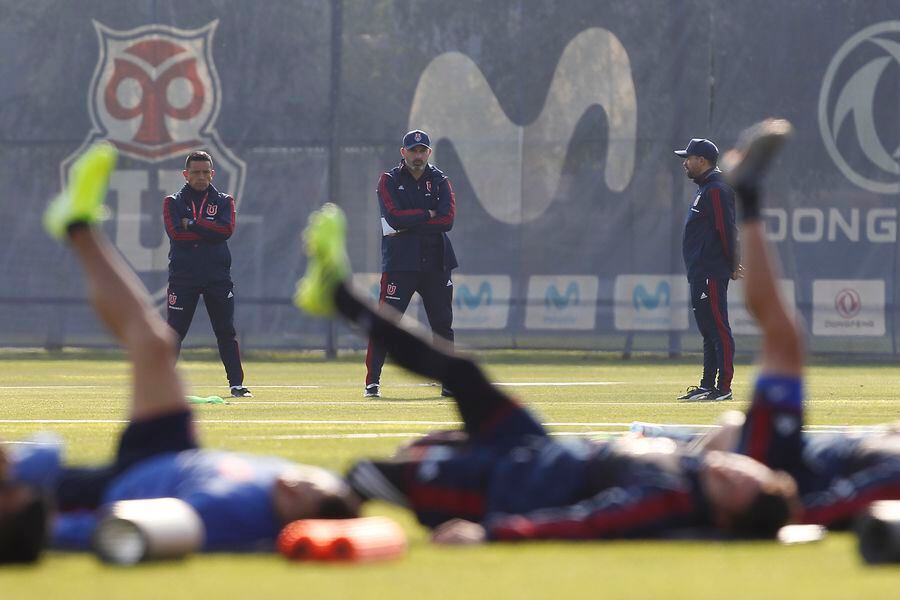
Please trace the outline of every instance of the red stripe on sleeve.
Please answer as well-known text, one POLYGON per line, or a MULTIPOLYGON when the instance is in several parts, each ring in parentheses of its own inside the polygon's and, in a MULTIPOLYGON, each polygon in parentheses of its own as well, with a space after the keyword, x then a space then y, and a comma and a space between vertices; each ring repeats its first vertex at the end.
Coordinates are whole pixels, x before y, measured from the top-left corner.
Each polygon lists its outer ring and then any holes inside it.
POLYGON ((409 209, 399 210, 394 203, 391 195, 387 186, 388 175, 384 172, 379 181, 378 190, 383 203, 389 214, 398 216, 413 215, 421 215, 424 209, 409 209))
POLYGON ((231 214, 231 222, 226 225, 221 224, 215 221, 207 221, 201 218, 196 221, 194 225, 220 234, 226 237, 230 237, 233 233, 235 228, 235 220, 236 216, 235 209, 235 203, 233 198, 229 196, 229 207, 231 214))
POLYGON ((591 539, 608 538, 626 535, 640 527, 667 518, 689 514, 695 509, 689 493, 680 491, 668 491, 645 499, 634 504, 596 512, 583 519, 563 519, 552 521, 538 522, 521 515, 512 517, 493 528, 493 536, 497 539, 591 539))
POLYGON ((715 228, 719 235, 726 258, 731 258, 730 253, 730 248, 728 243, 724 220, 724 213, 721 202, 720 194, 718 188, 712 188, 711 193, 712 204, 714 216, 715 228))
POLYGON ((448 178, 445 182, 450 192, 450 211, 448 215, 441 215, 429 220, 429 223, 434 224, 443 225, 452 224, 455 217, 455 194, 448 178))
POLYGON ((894 483, 888 483, 865 491, 865 493, 854 495, 849 498, 842 498, 838 501, 827 506, 806 508, 800 522, 827 525, 841 523, 850 519, 867 506, 873 502, 881 500, 900 500, 900 484, 894 483))
POLYGON ((193 232, 178 229, 175 224, 171 208, 171 203, 175 198, 171 196, 167 196, 164 200, 164 208, 163 213, 164 219, 164 223, 167 233, 172 240, 179 241, 193 241, 201 239, 200 235, 193 232))

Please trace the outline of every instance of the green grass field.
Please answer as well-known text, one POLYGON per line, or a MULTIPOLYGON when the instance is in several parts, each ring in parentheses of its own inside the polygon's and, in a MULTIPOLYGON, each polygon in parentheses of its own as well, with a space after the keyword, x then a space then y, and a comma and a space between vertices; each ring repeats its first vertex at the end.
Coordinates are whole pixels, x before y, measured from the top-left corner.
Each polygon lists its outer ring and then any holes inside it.
MULTIPOLYGON (((398 562, 364 565, 316 565, 289 563, 278 557, 258 555, 195 556, 182 562, 150 564, 131 569, 106 567, 90 555, 51 553, 35 568, 0 568, 0 598, 154 598, 204 600, 212 598, 505 598, 840 598, 889 598, 900 589, 900 566, 872 568, 862 565, 851 534, 831 534, 821 543, 790 547, 765 543, 649 542, 535 543, 448 549, 429 545, 424 531, 410 517, 383 504, 372 504, 367 513, 389 515, 401 522, 410 536, 410 554, 398 562)), ((244 365, 254 398, 226 405, 200 406, 196 411, 202 441, 209 447, 278 455, 342 470, 356 457, 388 455, 398 444, 430 429, 452 427, 458 421, 452 403, 439 397, 439 390, 388 366, 383 377, 383 398, 375 401, 361 398, 364 367, 358 353, 329 363, 314 355, 254 355, 244 365)), ((481 360, 494 380, 511 384, 508 390, 539 412, 553 431, 570 434, 622 433, 632 421, 710 424, 723 409, 744 407, 754 368, 739 364, 734 387, 736 400, 717 404, 675 402, 673 397, 696 379, 700 358, 677 361, 643 359, 626 361, 591 353, 515 352, 484 353, 481 360)), ((128 409, 130 371, 119 354, 52 354, 0 353, 0 439, 17 440, 39 430, 54 430, 65 438, 69 462, 88 463, 109 457, 128 409)), ((809 423, 821 425, 861 425, 896 420, 900 406, 900 366, 819 365, 808 370, 809 423)), ((224 394, 222 366, 211 354, 188 355, 181 367, 193 395, 224 394)))

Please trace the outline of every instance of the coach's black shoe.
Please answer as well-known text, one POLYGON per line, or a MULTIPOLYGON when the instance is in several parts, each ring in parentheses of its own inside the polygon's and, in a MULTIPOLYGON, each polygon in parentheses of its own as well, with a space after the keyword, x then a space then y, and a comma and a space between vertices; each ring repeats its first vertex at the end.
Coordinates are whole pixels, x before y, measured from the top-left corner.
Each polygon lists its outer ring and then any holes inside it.
POLYGON ((677 400, 684 401, 692 401, 705 400, 714 390, 697 386, 691 386, 687 388, 686 393, 678 397, 677 400))
POLYGON ((380 385, 377 383, 373 383, 365 386, 364 395, 365 398, 381 398, 380 385))
POLYGON ((237 398, 252 398, 253 396, 249 389, 245 387, 241 386, 231 386, 231 396, 237 398))
POLYGON ((720 401, 729 400, 733 399, 733 394, 731 390, 724 391, 716 389, 711 391, 705 399, 705 400, 710 401, 720 401))

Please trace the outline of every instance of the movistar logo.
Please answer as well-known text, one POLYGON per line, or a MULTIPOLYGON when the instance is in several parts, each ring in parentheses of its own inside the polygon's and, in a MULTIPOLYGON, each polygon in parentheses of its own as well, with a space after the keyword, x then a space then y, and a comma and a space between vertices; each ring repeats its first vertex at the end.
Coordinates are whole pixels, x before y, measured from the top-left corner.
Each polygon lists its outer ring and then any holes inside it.
POLYGON ((541 112, 531 123, 521 126, 510 120, 478 66, 467 56, 456 51, 437 56, 422 73, 417 86, 409 118, 410 127, 428 130, 435 148, 438 140, 447 139, 452 143, 479 201, 488 213, 504 223, 519 224, 536 219, 551 205, 557 192, 568 145, 577 124, 591 107, 599 106, 605 111, 609 142, 605 163, 605 182, 612 191, 623 191, 630 182, 634 169, 637 122, 636 95, 628 53, 617 37, 606 29, 590 28, 580 33, 566 46, 557 65, 541 112))
POLYGON ((455 300, 458 307, 464 307, 468 309, 473 310, 483 305, 490 306, 493 301, 493 293, 492 288, 489 282, 483 281, 479 287, 477 293, 473 293, 469 286, 465 284, 458 285, 455 300))
POLYGON ((827 152, 844 175, 859 187, 877 193, 900 194, 900 142, 897 138, 896 118, 897 114, 895 81, 900 68, 900 21, 889 21, 873 25, 859 32, 846 41, 833 57, 824 77, 819 99, 819 126, 827 152), (893 134, 893 139, 886 139, 889 134, 893 134))
POLYGON ((654 294, 650 294, 642 284, 635 285, 632 296, 633 307, 640 312, 641 309, 650 310, 654 310, 662 306, 669 306, 671 302, 671 289, 668 281, 662 281, 657 284, 654 294))
POLYGON ((555 308, 561 310, 566 308, 571 305, 576 306, 580 303, 580 288, 576 282, 571 282, 567 287, 564 294, 561 294, 555 285, 550 285, 547 289, 545 296, 545 306, 548 308, 555 308))

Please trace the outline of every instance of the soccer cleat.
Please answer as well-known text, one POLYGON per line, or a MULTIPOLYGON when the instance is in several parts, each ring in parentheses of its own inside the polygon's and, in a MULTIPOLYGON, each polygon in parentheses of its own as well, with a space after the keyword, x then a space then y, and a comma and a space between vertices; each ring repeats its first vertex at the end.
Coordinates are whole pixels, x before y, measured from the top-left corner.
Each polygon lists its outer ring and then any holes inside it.
POLYGON ((114 169, 117 158, 117 150, 111 143, 102 142, 93 145, 74 163, 69 173, 68 186, 52 200, 44 213, 43 222, 46 231, 56 239, 64 239, 69 227, 76 224, 94 224, 103 220, 108 213, 104 204, 110 174, 114 169))
POLYGON ((687 388, 686 393, 678 397, 677 400, 686 401, 690 401, 705 400, 713 390, 697 386, 691 386, 687 388))
POLYGON ((376 383, 365 385, 364 396, 366 398, 381 398, 380 388, 380 384, 376 383))
POLYGON ((326 203, 322 208, 312 213, 308 220, 308 224, 303 233, 303 238, 308 259, 307 270, 303 277, 299 280, 294 298, 294 304, 299 308, 315 316, 332 316, 335 311, 335 294, 337 287, 350 275, 350 266, 345 247, 346 231, 346 218, 341 208, 332 203, 326 203))
POLYGON ((705 399, 709 401, 720 401, 729 400, 733 399, 733 394, 731 390, 723 391, 716 389, 711 391, 705 399))
POLYGON ((734 187, 739 187, 743 184, 755 184, 762 176, 792 133, 793 127, 788 120, 771 118, 760 122, 744 130, 739 136, 735 149, 727 153, 722 164, 728 170, 728 178, 734 187))
POLYGON ((245 387, 241 386, 232 386, 230 392, 232 397, 239 398, 252 398, 253 396, 249 389, 245 387))

